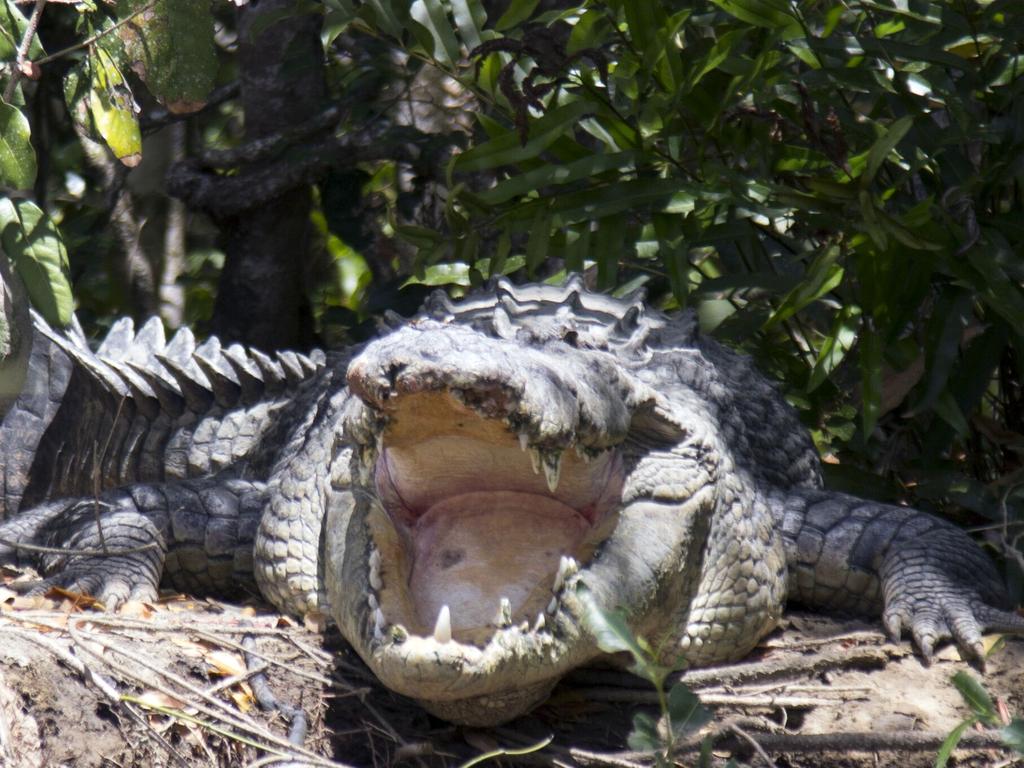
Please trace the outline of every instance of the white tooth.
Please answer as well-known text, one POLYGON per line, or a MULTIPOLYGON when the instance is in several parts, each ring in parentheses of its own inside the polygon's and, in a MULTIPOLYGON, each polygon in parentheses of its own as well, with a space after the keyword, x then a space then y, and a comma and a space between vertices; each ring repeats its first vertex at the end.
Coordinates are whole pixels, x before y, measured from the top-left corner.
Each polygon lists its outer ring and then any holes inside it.
POLYGON ((569 578, 578 572, 578 564, 575 559, 569 556, 564 555, 560 558, 559 567, 554 580, 553 593, 559 593, 569 578))
POLYGON ((558 605, 558 601, 556 597, 552 597, 546 609, 549 614, 554 614, 557 610, 558 605))
POLYGON ((540 471, 541 459, 540 451, 534 447, 529 450, 532 467, 534 474, 539 474, 540 471))
POLYGON ((378 607, 374 612, 374 626, 376 631, 382 632, 386 626, 386 620, 382 611, 378 607))
POLYGON ((556 490, 559 483, 561 455, 557 453, 549 453, 544 455, 543 465, 545 477, 549 491, 553 494, 556 490))
POLYGON ((379 604, 376 596, 372 593, 368 593, 367 598, 367 602, 371 611, 375 611, 379 608, 379 604))
POLYGON ((529 626, 528 621, 524 620, 518 627, 519 631, 524 634, 529 631, 529 626))
POLYGON ((437 617, 433 634, 434 639, 439 643, 446 643, 452 640, 452 636, 450 610, 448 605, 443 605, 440 609, 437 617))
POLYGON ((536 632, 542 630, 545 626, 545 617, 543 612, 538 613, 536 621, 533 630, 536 632))
POLYGON ((560 559, 558 570, 554 579, 552 590, 554 593, 558 593, 564 585, 564 573, 566 561, 566 557, 564 554, 560 559))
POLYGON ((523 432, 518 435, 519 444, 522 451, 526 451, 528 447, 528 437, 527 433, 523 432))
POLYGON ((381 560, 381 556, 378 549, 373 549, 369 558, 369 579, 372 590, 379 592, 382 588, 383 584, 380 572, 381 560))
POLYGON ((500 628, 504 628, 511 625, 511 605, 510 600, 506 597, 501 597, 499 607, 494 623, 500 628))

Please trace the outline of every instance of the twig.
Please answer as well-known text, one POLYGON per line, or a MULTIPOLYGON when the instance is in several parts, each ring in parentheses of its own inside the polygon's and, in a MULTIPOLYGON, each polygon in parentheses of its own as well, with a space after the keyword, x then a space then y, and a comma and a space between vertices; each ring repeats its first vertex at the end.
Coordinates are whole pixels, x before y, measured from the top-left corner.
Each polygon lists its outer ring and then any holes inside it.
POLYGON ((203 166, 218 169, 229 169, 239 165, 258 162, 277 155, 291 146, 333 126, 339 122, 345 114, 346 110, 335 103, 303 123, 278 132, 249 141, 237 147, 223 150, 208 150, 200 152, 199 161, 203 166))
MULTIPOLYGON (((250 678, 249 683, 255 697, 261 708, 267 711, 277 711, 289 721, 288 740, 291 744, 301 747, 304 743, 307 730, 307 718, 303 709, 278 700, 271 689, 265 674, 266 664, 262 664, 262 669, 257 670, 250 678)), ((242 640, 245 662, 247 667, 254 667, 258 666, 256 657, 251 653, 255 648, 255 639, 250 635, 246 635, 242 640)))
MULTIPOLYGON (((769 753, 799 753, 833 751, 839 752, 926 751, 938 749, 948 736, 946 732, 898 731, 894 732, 843 732, 823 734, 757 734, 758 743, 769 753)), ((1008 749, 998 732, 989 731, 983 732, 969 731, 963 735, 957 747, 971 749, 1008 749)))
POLYGON ((175 764, 187 768, 187 762, 162 735, 158 733, 136 709, 123 699, 122 695, 113 684, 94 671, 80 659, 70 653, 51 640, 27 629, 0 626, 0 631, 18 636, 43 648, 52 654, 60 661, 94 685, 113 708, 124 711, 138 725, 164 750, 175 764))
MULTIPOLYGON (((820 698, 765 694, 756 695, 744 694, 718 693, 709 694, 702 692, 698 695, 702 703, 711 706, 762 707, 787 707, 797 709, 808 709, 820 706, 830 706, 850 699, 820 698)), ((657 692, 648 690, 636 690, 609 688, 580 688, 575 691, 587 700, 644 704, 656 704, 660 701, 657 692)))
POLYGON ((757 740, 752 736, 735 724, 733 724, 728 727, 730 731, 744 740, 752 746, 769 768, 778 768, 775 762, 769 756, 757 740))
POLYGON ((88 47, 110 33, 133 20, 137 16, 150 10, 163 0, 150 0, 152 1, 137 9, 127 16, 105 29, 100 31, 81 41, 37 60, 35 64, 40 66, 62 57, 77 50, 88 47))
MULTIPOLYGON (((335 680, 325 676, 295 668, 283 662, 261 653, 253 648, 247 648, 244 643, 239 643, 206 631, 198 630, 195 634, 205 640, 249 654, 263 661, 268 665, 275 665, 287 670, 292 674, 328 686, 333 686, 337 684, 335 680)), ((249 633, 253 636, 257 633, 249 633)))
MULTIPOLYGON (((267 741, 275 746, 297 751, 310 759, 319 760, 321 765, 334 765, 309 751, 291 744, 286 740, 269 731, 259 723, 240 713, 215 697, 207 695, 204 691, 180 676, 151 662, 143 656, 127 650, 106 638, 91 635, 89 641, 120 655, 143 668, 156 673, 202 701, 189 702, 200 711, 212 717, 217 717, 239 729, 243 730, 267 741)), ((82 650, 101 659, 106 663, 111 663, 110 659, 105 659, 87 645, 79 629, 75 628, 73 620, 65 627, 53 627, 67 632, 82 650)), ((133 675, 132 671, 123 667, 124 674, 133 675)))
POLYGON ((757 681, 819 673, 834 668, 881 668, 887 663, 888 655, 884 649, 875 647, 823 650, 813 657, 786 658, 753 663, 732 665, 714 668, 690 670, 680 675, 678 680, 689 686, 742 684, 757 681))
MULTIPOLYGON (((13 549, 40 554, 46 554, 84 556, 110 556, 128 554, 132 554, 159 548, 159 543, 153 542, 135 547, 119 549, 102 548, 98 549, 90 548, 82 548, 50 547, 20 542, 0 537, 0 544, 13 549)), ((99 521, 96 522, 99 528, 99 521)))
POLYGON ((36 0, 36 2, 22 38, 16 52, 15 64, 3 96, 3 101, 10 104, 23 73, 23 66, 36 33, 42 12, 48 0, 36 0))
POLYGON ((240 84, 237 80, 218 87, 208 94, 202 107, 198 110, 191 112, 172 112, 165 107, 156 107, 140 116, 138 121, 140 130, 143 134, 150 134, 168 125, 194 117, 238 96, 240 92, 240 84))

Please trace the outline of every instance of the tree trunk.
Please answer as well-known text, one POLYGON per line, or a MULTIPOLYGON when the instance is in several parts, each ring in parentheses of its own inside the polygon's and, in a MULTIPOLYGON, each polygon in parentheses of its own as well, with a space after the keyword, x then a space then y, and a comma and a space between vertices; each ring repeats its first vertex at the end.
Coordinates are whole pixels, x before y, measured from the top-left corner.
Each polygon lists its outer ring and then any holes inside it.
MULTIPOLYGON (((238 341, 266 349, 309 347, 313 339, 312 316, 304 278, 315 238, 310 220, 311 189, 300 187, 221 223, 226 234, 224 270, 221 274, 211 327, 223 341, 238 341)), ((325 91, 322 45, 320 39, 321 15, 293 0, 253 0, 238 10, 238 62, 247 141, 251 141, 301 124, 322 110, 325 91)))

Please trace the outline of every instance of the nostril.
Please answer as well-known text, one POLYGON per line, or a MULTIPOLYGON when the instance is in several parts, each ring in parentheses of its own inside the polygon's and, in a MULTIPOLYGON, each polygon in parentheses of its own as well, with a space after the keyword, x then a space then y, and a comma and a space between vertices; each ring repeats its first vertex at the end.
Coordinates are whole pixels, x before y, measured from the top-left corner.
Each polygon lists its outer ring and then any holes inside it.
POLYGON ((386 374, 385 374, 390 387, 395 387, 397 380, 400 375, 408 366, 404 363, 392 363, 388 368, 386 374))

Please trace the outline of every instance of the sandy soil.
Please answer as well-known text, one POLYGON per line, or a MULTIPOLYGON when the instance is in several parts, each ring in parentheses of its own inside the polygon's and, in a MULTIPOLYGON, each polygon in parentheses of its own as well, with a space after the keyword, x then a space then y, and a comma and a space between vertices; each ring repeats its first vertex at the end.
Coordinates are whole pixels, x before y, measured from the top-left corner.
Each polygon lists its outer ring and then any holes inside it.
MULTIPOLYGON (((578 671, 560 685, 549 702, 529 716, 495 730, 462 729, 431 718, 412 703, 383 689, 335 633, 314 620, 306 626, 262 610, 179 598, 155 606, 135 605, 125 615, 102 614, 60 597, 33 601, 0 594, 0 765, 15 768, 64 765, 85 768, 104 766, 373 765, 457 765, 490 752, 497 765, 650 765, 650 756, 629 751, 627 738, 636 711, 656 712, 654 692, 643 682, 611 666, 578 671), (279 712, 263 712, 255 701, 261 668, 276 700, 303 710, 308 727, 301 749, 288 745, 289 720, 279 712), (257 651, 247 669, 240 648, 247 633, 257 651), (544 745, 518 757, 500 753, 544 745)), ((791 766, 933 766, 938 744, 970 711, 949 680, 960 669, 979 677, 1002 711, 1024 718, 1024 639, 1010 640, 990 657, 984 678, 947 650, 928 668, 904 646, 888 644, 874 626, 795 614, 744 663, 713 672, 698 670, 683 676, 716 713, 704 732, 717 737, 709 763, 722 766, 730 756, 737 764, 791 766)), ((1013 756, 1003 749, 958 749, 950 766, 1013 766, 1013 756)), ((677 755, 678 765, 698 765, 693 746, 677 755)), ((966 740, 992 740, 993 736, 969 731, 966 740)))

